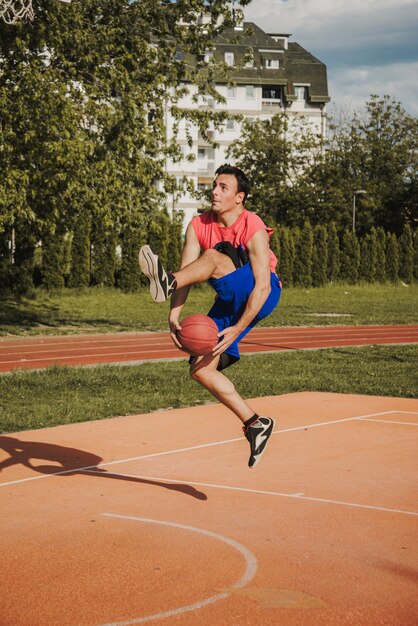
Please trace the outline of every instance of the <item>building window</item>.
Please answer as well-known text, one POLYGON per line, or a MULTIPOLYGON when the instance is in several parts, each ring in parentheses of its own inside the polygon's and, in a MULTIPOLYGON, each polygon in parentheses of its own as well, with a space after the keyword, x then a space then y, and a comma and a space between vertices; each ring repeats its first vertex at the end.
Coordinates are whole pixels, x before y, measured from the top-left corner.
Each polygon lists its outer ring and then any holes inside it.
POLYGON ((262 98, 265 99, 281 100, 282 96, 282 88, 279 86, 263 86, 262 91, 262 98))
POLYGON ((227 86, 227 98, 236 98, 236 89, 235 85, 234 87, 227 86))
POLYGON ((226 123, 226 130, 231 131, 235 130, 235 120, 231 119, 228 119, 226 123))
POLYGON ((265 63, 265 67, 268 69, 279 69, 279 60, 277 59, 266 59, 265 63))
POLYGON ((214 170, 215 159, 214 150, 213 148, 198 148, 198 171, 210 171, 214 170))
POLYGON ((205 63, 209 63, 213 58, 213 51, 208 49, 206 49, 204 54, 202 54, 198 55, 199 60, 205 62, 205 63))
POLYGON ((255 96, 254 85, 247 85, 245 86, 246 92, 246 99, 254 99, 255 96))
POLYGON ((234 66, 235 64, 235 60, 234 53, 232 52, 225 52, 224 56, 224 60, 227 65, 230 66, 234 66))
POLYGON ((296 84, 294 88, 295 90, 295 94, 297 98, 298 101, 307 101, 308 89, 306 86, 296 86, 296 84))
POLYGON ((253 68, 254 66, 254 57, 253 53, 252 53, 245 56, 245 63, 244 67, 247 68, 253 68))

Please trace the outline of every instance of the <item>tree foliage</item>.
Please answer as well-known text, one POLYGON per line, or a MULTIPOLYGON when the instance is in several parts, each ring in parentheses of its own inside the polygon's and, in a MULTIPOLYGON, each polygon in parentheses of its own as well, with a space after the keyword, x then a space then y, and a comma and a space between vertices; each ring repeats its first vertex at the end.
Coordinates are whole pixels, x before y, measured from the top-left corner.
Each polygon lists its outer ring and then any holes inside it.
POLYGON ((302 116, 292 127, 289 122, 290 114, 280 113, 270 121, 261 121, 245 124, 241 139, 232 148, 230 152, 237 164, 250 174, 254 184, 251 206, 263 216, 270 215, 280 224, 302 227, 307 218, 313 226, 335 221, 340 237, 352 222, 354 192, 363 190, 367 193, 357 196, 356 234, 362 236, 374 227, 401 234, 405 223, 416 224, 418 217, 418 119, 407 114, 400 104, 390 97, 371 95, 362 114, 355 112, 351 119, 330 119, 328 138, 323 142, 314 136, 302 116))
POLYGON ((275 222, 289 226, 298 225, 302 226, 305 219, 310 220, 313 209, 312 198, 307 190, 310 186, 309 181, 302 176, 307 164, 314 162, 320 151, 320 143, 309 128, 307 121, 302 117, 289 122, 289 117, 284 113, 278 113, 270 120, 244 121, 240 139, 231 145, 228 153, 247 174, 252 182, 252 192, 247 203, 248 208, 256 211, 264 218, 271 217, 275 222))
POLYGON ((353 284, 357 282, 360 262, 360 247, 358 239, 350 229, 346 229, 343 235, 341 249, 341 263, 340 276, 343 281, 353 284))
POLYGON ((387 237, 386 262, 386 273, 387 279, 391 282, 396 283, 399 278, 399 254, 397 238, 394 233, 389 233, 387 237))
POLYGON ((413 281, 414 269, 414 252, 413 235, 409 224, 407 224, 404 229, 399 239, 399 270, 400 276, 406 283, 410 283, 413 281))
MULTIPOLYGON (((70 5, 50 0, 39 0, 36 4, 36 20, 31 24, 20 22, 13 27, 0 22, 0 231, 5 232, 10 240, 12 231, 16 232, 16 276, 23 276, 28 268, 29 239, 48 241, 57 233, 73 232, 77 241, 78 222, 82 218, 82 224, 102 222, 105 233, 110 233, 115 224, 127 242, 126 229, 132 223, 140 223, 147 233, 165 197, 164 192, 172 183, 166 172, 166 158, 179 158, 179 150, 174 138, 166 138, 165 113, 168 107, 178 119, 189 117, 204 130, 208 124, 211 112, 180 110, 177 105, 184 92, 182 81, 186 78, 197 86, 200 94, 214 93, 212 63, 199 62, 195 67, 187 62, 187 55, 197 58, 209 47, 222 29, 233 24, 231 5, 227 0, 146 0, 74 0, 70 5), (202 24, 200 18, 202 12, 210 15, 209 23, 202 24)), ((99 244, 99 231, 97 226, 92 232, 99 244)), ((105 279, 96 274, 95 282, 103 283, 105 279)), ((236 5, 245 5, 250 0, 240 0, 236 5)), ((71 283, 78 280, 72 270, 71 283)))

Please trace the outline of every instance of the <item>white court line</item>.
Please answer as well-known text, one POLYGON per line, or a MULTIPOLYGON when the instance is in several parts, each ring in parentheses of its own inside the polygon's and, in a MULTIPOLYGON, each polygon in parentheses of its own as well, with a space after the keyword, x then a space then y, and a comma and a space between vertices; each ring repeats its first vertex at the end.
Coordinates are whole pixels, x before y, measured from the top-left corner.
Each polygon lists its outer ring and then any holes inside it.
MULTIPOLYGON (((3 483, 0 483, 0 487, 3 487, 52 477, 62 475, 80 472, 91 469, 95 469, 98 467, 106 467, 114 465, 174 454, 223 445, 236 442, 242 442, 243 437, 238 437, 231 439, 203 444, 160 452, 101 463, 93 466, 89 466, 60 471, 54 473, 38 476, 34 476, 3 483)), ((398 411, 391 411, 381 412, 347 418, 340 419, 301 426, 276 430, 271 434, 276 434, 296 431, 348 422, 352 421, 361 420, 365 418, 398 413, 398 411)))
MULTIPOLYGON (((322 503, 334 505, 365 509, 414 516, 418 516, 418 512, 394 509, 386 507, 375 506, 343 501, 306 496, 300 493, 286 493, 271 491, 254 489, 242 487, 238 487, 193 481, 186 481, 179 479, 172 479, 156 476, 146 476, 122 473, 111 473, 110 475, 132 478, 154 482, 163 482, 212 488, 217 489, 235 491, 254 494, 296 499, 305 501, 322 503)), ((94 470, 87 470, 87 473, 95 473, 94 470)))
POLYGON ((390 424, 409 425, 414 426, 418 426, 418 423, 405 422, 390 420, 383 420, 368 418, 362 418, 362 419, 358 421, 371 422, 376 422, 390 424))
MULTIPOLYGON (((257 569, 257 560, 253 553, 241 544, 229 538, 207 530, 182 524, 134 516, 121 515, 109 513, 103 513, 104 516, 122 520, 128 520, 140 522, 151 523, 171 527, 182 530, 186 530, 205 535, 211 538, 222 542, 232 547, 239 552, 245 558, 246 566, 244 573, 238 581, 231 585, 232 588, 241 588, 247 585, 255 576, 257 569)), ((126 626, 134 624, 138 624, 165 618, 200 609, 210 604, 212 604, 229 596, 231 594, 223 592, 192 604, 155 614, 126 621, 110 623, 104 626, 126 626)))

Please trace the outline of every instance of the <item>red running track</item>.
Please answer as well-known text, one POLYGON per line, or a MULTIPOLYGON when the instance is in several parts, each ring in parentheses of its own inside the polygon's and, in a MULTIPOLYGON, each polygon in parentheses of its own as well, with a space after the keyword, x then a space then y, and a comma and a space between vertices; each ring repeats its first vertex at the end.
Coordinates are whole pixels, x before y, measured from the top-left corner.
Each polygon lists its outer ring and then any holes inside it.
MULTIPOLYGON (((185 358, 184 354, 176 348, 167 332, 142 332, 98 335, 57 336, 53 337, 7 338, 0 339, 0 372, 8 372, 14 369, 39 369, 54 365, 80 366, 104 363, 131 364, 151 360, 163 360, 185 358)), ((255 328, 240 345, 242 353, 258 353, 274 351, 316 349, 320 348, 382 344, 411 344, 418 343, 418 325, 399 325, 395 326, 364 326, 255 328)))

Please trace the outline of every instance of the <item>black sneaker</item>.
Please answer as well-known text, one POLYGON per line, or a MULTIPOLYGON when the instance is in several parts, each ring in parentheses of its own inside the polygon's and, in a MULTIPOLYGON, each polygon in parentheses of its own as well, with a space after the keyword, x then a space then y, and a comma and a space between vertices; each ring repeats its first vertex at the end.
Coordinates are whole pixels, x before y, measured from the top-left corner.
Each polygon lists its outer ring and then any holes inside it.
POLYGON ((250 444, 251 451, 248 464, 250 468, 255 467, 261 458, 266 446, 268 440, 274 428, 274 419, 267 417, 258 417, 248 428, 243 428, 245 436, 250 444))
POLYGON ((139 262, 140 268, 150 281, 150 294, 154 302, 158 303, 166 301, 176 288, 176 280, 172 274, 164 269, 159 260, 158 255, 154 253, 150 246, 146 245, 139 250, 139 262))

